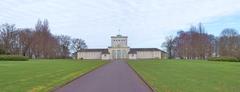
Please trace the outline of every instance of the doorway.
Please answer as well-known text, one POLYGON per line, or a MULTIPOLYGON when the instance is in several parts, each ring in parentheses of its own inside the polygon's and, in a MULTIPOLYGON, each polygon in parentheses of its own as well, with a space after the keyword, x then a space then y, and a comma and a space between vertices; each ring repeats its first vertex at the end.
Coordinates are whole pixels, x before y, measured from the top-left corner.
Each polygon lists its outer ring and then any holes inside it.
POLYGON ((114 60, 125 59, 127 59, 127 54, 126 50, 113 50, 112 55, 113 53, 112 57, 114 60))

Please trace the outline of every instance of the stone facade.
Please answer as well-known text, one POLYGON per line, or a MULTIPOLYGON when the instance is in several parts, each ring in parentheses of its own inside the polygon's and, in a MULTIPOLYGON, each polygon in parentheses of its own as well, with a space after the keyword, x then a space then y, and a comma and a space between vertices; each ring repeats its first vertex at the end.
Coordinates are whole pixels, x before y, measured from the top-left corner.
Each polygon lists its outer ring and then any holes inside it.
POLYGON ((157 48, 132 48, 128 47, 127 42, 128 42, 127 39, 128 37, 126 36, 118 35, 116 36, 112 36, 111 39, 111 47, 109 47, 105 49, 83 49, 77 52, 77 59, 100 59, 104 60, 125 59, 159 59, 166 58, 166 53, 157 48))

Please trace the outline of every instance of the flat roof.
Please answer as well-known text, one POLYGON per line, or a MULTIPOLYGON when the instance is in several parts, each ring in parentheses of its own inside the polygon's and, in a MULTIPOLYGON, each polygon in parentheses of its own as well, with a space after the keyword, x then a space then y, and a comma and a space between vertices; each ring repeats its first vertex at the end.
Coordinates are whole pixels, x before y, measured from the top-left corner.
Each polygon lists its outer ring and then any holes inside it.
POLYGON ((111 38, 129 38, 126 36, 118 35, 116 36, 111 36, 111 38))

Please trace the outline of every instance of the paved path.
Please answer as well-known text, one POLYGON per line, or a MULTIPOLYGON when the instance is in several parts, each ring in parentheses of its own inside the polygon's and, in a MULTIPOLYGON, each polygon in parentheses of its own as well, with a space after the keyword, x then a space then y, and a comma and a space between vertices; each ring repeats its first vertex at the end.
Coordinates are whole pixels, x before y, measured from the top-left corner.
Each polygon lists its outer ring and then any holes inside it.
POLYGON ((59 89, 55 90, 55 92, 151 92, 150 88, 142 81, 128 65, 126 62, 120 61, 114 61, 90 73, 81 77, 59 89))

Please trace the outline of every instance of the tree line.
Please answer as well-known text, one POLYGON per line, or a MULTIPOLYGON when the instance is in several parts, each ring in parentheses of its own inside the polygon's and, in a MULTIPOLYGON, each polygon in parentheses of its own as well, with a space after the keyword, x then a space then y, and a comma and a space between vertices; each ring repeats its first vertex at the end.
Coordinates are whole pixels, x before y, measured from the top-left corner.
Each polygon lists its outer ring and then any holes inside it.
POLYGON ((204 27, 200 22, 199 25, 195 26, 191 26, 189 30, 183 31, 185 30, 180 30, 177 34, 176 36, 170 36, 166 37, 166 39, 164 43, 162 43, 162 46, 165 48, 169 55, 169 58, 192 59, 207 59, 211 57, 231 57, 236 58, 240 60, 240 36, 237 30, 236 30, 232 28, 227 28, 223 30, 219 36, 215 36, 211 34, 206 33, 204 27))
POLYGON ((17 55, 28 56, 26 57, 33 58, 70 58, 71 54, 71 52, 76 52, 81 49, 87 48, 85 41, 79 38, 71 38, 70 36, 64 35, 53 35, 50 31, 49 24, 48 20, 45 19, 44 21, 38 20, 35 26, 35 28, 18 28, 13 24, 9 24, 7 23, 0 25, 0 54, 17 55))

